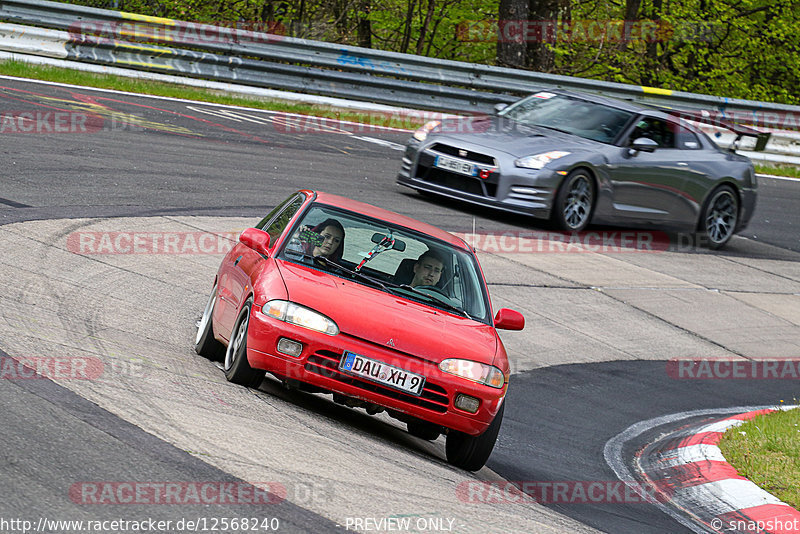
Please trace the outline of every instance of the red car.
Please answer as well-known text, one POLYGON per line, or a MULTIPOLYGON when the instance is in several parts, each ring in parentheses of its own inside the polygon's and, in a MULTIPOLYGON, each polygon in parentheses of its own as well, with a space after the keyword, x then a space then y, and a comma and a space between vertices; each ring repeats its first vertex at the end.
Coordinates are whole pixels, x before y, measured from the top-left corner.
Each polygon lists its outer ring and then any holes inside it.
POLYGON ((480 470, 492 452, 501 424, 509 374, 508 356, 495 329, 521 330, 525 319, 516 311, 502 308, 493 316, 483 274, 472 248, 461 239, 432 226, 392 212, 330 194, 301 190, 284 201, 252 228, 246 229, 220 266, 196 335, 195 350, 205 357, 222 359, 228 381, 256 388, 267 371, 291 387, 332 394, 335 402, 366 409, 371 415, 382 411, 406 423, 410 434, 430 441, 446 433, 446 456, 449 463, 468 470, 480 470))

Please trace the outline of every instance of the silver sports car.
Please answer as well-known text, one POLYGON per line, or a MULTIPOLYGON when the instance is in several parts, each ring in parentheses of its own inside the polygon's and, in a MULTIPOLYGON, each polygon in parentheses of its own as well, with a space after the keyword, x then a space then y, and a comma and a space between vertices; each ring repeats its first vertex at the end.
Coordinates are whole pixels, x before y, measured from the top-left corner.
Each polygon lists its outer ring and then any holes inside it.
POLYGON ((640 225, 700 233, 711 248, 719 248, 747 225, 755 209, 757 184, 752 162, 734 150, 742 136, 757 136, 760 148, 767 142, 764 135, 742 126, 717 121, 717 125, 732 130, 737 136, 732 149, 719 148, 705 133, 691 123, 702 119, 701 113, 672 113, 627 102, 569 92, 538 92, 507 107, 499 106, 496 115, 467 120, 431 121, 416 131, 408 143, 397 183, 418 190, 514 213, 552 220, 563 231, 581 231, 589 224, 640 225))

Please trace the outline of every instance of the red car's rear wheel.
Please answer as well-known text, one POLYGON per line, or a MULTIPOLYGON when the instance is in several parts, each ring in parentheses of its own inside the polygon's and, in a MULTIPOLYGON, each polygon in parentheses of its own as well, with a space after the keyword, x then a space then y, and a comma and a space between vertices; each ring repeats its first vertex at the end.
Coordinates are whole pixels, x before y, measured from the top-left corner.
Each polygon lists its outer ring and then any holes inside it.
POLYGON ((203 315, 198 324, 198 329, 195 341, 195 352, 213 361, 217 361, 221 360, 225 352, 225 346, 215 339, 213 331, 212 317, 217 295, 217 287, 215 283, 205 309, 203 315))

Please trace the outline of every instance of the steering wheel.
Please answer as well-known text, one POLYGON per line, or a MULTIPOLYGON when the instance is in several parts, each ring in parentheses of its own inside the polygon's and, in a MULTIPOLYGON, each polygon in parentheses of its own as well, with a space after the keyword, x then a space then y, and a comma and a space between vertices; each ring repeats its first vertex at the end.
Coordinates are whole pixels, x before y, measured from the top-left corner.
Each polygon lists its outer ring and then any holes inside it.
POLYGON ((421 285, 414 287, 415 290, 429 291, 437 293, 449 299, 450 297, 444 289, 436 286, 428 285, 421 285))

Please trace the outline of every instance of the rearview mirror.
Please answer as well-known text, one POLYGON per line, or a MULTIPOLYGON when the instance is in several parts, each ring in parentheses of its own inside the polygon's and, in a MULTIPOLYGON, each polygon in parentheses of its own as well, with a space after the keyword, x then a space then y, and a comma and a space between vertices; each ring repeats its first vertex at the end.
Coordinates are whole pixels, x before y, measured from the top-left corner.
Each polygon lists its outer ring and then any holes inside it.
POLYGON ((514 310, 506 308, 501 308, 497 313, 495 317, 495 326, 497 329, 514 330, 521 330, 524 328, 525 322, 524 316, 520 313, 514 310))
MULTIPOLYGON (((405 242, 395 238, 394 243, 390 249, 395 250, 401 252, 405 251, 406 246, 405 242)), ((380 244, 384 239, 388 239, 390 237, 381 233, 374 233, 372 236, 371 241, 376 244, 380 244)))
POLYGON ((247 228, 239 235, 239 242, 245 245, 266 257, 268 254, 268 250, 270 242, 270 238, 269 234, 261 230, 254 228, 247 228))
POLYGON ((502 111, 508 107, 508 104, 504 103, 499 103, 494 105, 494 111, 496 114, 502 111))

